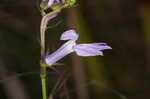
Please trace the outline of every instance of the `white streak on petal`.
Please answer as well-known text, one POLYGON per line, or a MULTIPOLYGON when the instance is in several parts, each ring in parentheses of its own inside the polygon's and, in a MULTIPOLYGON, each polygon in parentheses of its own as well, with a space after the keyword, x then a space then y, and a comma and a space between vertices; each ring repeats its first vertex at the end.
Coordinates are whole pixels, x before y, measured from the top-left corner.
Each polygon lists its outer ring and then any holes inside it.
POLYGON ((55 0, 49 0, 48 3, 48 5, 49 7, 53 5, 54 1, 55 0))
POLYGON ((99 47, 99 50, 112 49, 112 48, 105 43, 90 43, 92 44, 96 47, 99 47))
POLYGON ((78 47, 87 48, 92 48, 96 50, 102 50, 109 49, 113 49, 105 43, 90 43, 88 44, 79 44, 78 47))
POLYGON ((77 40, 78 38, 78 34, 74 31, 76 30, 71 29, 73 30, 69 30, 65 32, 62 34, 60 39, 63 40, 77 40))
POLYGON ((47 65, 48 64, 50 66, 65 56, 69 54, 75 50, 73 50, 73 46, 77 45, 76 44, 75 41, 71 40, 69 41, 64 44, 57 50, 53 53, 45 57, 45 61, 47 65))

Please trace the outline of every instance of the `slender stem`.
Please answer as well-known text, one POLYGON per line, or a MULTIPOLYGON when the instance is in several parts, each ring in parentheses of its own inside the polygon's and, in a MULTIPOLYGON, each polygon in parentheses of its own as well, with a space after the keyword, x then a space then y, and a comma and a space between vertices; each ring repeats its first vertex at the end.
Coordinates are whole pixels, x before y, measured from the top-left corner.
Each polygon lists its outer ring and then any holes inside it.
POLYGON ((41 67, 41 75, 39 76, 41 76, 42 90, 43 99, 47 99, 46 85, 46 66, 42 66, 44 67, 41 67))
POLYGON ((41 63, 40 64, 41 68, 41 72, 40 76, 41 76, 42 90, 43 99, 47 99, 47 95, 45 94, 47 94, 46 87, 46 68, 47 64, 46 66, 44 59, 45 55, 45 33, 47 26, 48 21, 53 18, 54 18, 56 14, 60 12, 63 7, 61 7, 57 9, 52 12, 49 13, 43 16, 41 23, 40 29, 41 43, 41 63))
POLYGON ((59 8, 43 16, 42 20, 41 21, 40 31, 41 35, 41 57, 44 57, 45 55, 45 32, 47 28, 47 24, 50 19, 54 18, 55 14, 59 13, 63 7, 63 6, 59 8))

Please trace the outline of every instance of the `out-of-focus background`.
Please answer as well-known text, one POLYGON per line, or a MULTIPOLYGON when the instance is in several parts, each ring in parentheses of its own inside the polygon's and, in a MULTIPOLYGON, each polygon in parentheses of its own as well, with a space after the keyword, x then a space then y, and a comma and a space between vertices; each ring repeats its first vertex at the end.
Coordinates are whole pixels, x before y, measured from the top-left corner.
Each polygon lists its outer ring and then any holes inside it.
MULTIPOLYGON (((60 35, 65 31, 72 28, 76 29, 80 36, 78 42, 80 43, 101 42, 105 42, 114 49, 104 51, 104 56, 88 57, 80 57, 73 53, 67 56, 59 62, 61 65, 56 66, 52 69, 48 67, 47 80, 47 88, 49 99, 150 99, 149 89, 150 91, 150 4, 149 0, 78 0, 77 4, 72 8, 65 9, 54 19, 49 24, 49 28, 46 34, 46 40, 47 52, 51 53, 61 46, 64 42, 59 40, 60 35)), ((40 43, 39 30, 41 18, 39 4, 41 0, 1 0, 0 3, 0 99, 42 99, 40 76, 40 43)))

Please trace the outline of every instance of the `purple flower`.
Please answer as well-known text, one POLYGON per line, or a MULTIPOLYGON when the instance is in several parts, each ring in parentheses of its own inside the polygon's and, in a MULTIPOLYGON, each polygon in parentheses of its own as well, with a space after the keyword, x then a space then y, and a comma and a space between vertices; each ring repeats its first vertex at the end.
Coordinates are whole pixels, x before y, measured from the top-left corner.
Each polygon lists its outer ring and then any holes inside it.
POLYGON ((69 30, 67 31, 62 34, 60 39, 63 40, 69 40, 64 44, 57 50, 53 53, 45 57, 45 61, 47 65, 48 64, 50 66, 65 56, 73 52, 76 52, 78 56, 96 56, 100 55, 103 56, 103 54, 102 50, 109 49, 113 49, 105 43, 96 43, 80 44, 76 44, 76 40, 77 40, 79 36, 75 31, 76 30, 69 30))
POLYGON ((55 1, 60 4, 61 3, 60 0, 49 0, 48 3, 48 5, 49 7, 53 5, 54 1, 55 1))

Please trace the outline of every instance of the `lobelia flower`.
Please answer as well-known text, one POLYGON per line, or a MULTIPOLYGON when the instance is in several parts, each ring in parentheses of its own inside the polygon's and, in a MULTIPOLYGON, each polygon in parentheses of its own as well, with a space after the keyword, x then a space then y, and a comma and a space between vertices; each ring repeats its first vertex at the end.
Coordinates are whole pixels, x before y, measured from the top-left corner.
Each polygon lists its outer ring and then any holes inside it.
POLYGON ((54 1, 55 1, 60 4, 61 3, 60 0, 49 0, 48 3, 48 5, 49 7, 53 5, 54 1))
POLYGON ((75 31, 76 30, 69 30, 65 32, 61 35, 60 41, 61 40, 69 40, 64 44, 57 50, 53 53, 47 56, 45 56, 45 60, 46 64, 48 64, 50 66, 56 62, 61 59, 65 56, 73 52, 77 52, 75 53, 79 56, 96 56, 100 55, 103 56, 103 54, 102 50, 109 49, 113 49, 105 43, 96 43, 80 44, 76 44, 76 40, 77 40, 79 36, 75 31))

